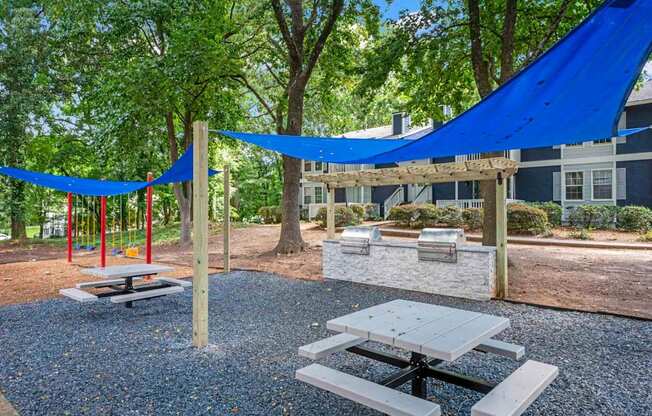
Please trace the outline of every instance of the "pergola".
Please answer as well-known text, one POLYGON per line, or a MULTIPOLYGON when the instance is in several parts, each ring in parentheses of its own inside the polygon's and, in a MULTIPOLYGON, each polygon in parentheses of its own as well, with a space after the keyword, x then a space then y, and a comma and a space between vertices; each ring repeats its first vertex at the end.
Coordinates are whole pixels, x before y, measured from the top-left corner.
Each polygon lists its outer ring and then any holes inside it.
POLYGON ((516 173, 518 169, 518 163, 513 160, 500 157, 456 162, 354 171, 306 175, 307 180, 326 184, 328 192, 327 201, 327 237, 332 240, 335 236, 335 189, 356 186, 400 185, 422 183, 443 183, 457 181, 496 181, 496 211, 495 220, 489 216, 485 216, 485 222, 490 221, 495 223, 489 225, 496 228, 496 296, 503 299, 508 293, 507 254, 506 246, 507 232, 506 199, 506 179, 516 173))

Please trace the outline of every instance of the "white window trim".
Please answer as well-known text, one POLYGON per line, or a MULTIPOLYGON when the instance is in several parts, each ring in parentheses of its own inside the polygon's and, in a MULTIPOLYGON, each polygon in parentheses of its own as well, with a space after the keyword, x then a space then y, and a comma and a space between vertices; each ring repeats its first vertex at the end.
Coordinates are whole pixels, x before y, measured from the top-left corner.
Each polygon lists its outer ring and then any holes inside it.
POLYGON ((614 177, 615 173, 613 168, 598 168, 594 169, 591 169, 591 183, 590 181, 591 189, 591 201, 601 202, 612 201, 614 200, 615 189, 614 184, 614 177), (611 197, 609 198, 599 199, 594 197, 594 171, 611 171, 611 197))
MULTIPOLYGON (((582 201, 586 201, 584 189, 585 179, 583 170, 573 169, 575 170, 564 170, 562 180, 562 191, 563 191, 562 195, 564 199, 562 200, 567 201, 575 202, 582 201), (571 173, 578 173, 576 172, 582 173, 582 198, 578 199, 568 199, 566 196, 566 174, 571 173)), ((581 186, 579 185, 572 185, 575 186, 581 186)))

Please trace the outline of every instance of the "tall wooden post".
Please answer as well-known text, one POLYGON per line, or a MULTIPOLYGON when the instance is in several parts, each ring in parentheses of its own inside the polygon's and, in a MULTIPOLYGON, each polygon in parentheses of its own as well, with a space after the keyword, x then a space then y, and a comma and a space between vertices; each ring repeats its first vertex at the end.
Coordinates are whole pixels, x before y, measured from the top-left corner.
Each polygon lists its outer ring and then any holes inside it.
MULTIPOLYGON (((152 261, 152 216, 153 190, 152 186, 148 186, 146 196, 146 263, 151 265, 152 261)), ((153 180, 153 176, 152 172, 147 172, 147 182, 151 182, 153 180)))
POLYGON ((331 240, 335 238, 335 189, 331 186, 327 184, 327 239, 331 240))
POLYGON ((100 243, 101 263, 101 267, 106 267, 106 209, 107 203, 106 196, 101 196, 100 199, 100 243))
POLYGON ((508 274, 507 251, 507 224, 506 201, 506 180, 499 176, 496 182, 496 298, 503 299, 508 296, 508 274))
POLYGON ((228 164, 224 166, 223 176, 224 184, 224 193, 223 233, 224 242, 223 243, 224 267, 224 272, 226 273, 230 272, 230 234, 231 230, 230 211, 230 168, 228 164))
POLYGON ((67 262, 70 263, 72 262, 72 250, 73 246, 72 241, 72 220, 73 198, 72 193, 68 192, 67 197, 67 204, 68 208, 67 215, 67 262))
POLYGON ((206 122, 198 121, 193 123, 193 287, 193 346, 202 348, 208 344, 208 201, 208 126, 206 122))

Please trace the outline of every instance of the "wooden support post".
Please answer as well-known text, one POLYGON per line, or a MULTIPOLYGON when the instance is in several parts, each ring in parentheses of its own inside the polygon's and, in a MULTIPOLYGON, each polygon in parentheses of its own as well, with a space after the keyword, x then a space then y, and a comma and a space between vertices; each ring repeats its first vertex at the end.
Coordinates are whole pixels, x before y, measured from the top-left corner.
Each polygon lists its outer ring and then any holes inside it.
POLYGON ((331 240, 335 238, 335 190, 332 186, 328 185, 327 188, 327 239, 331 240))
POLYGON ((229 274, 230 270, 230 237, 231 227, 230 210, 230 169, 228 164, 224 165, 223 178, 224 182, 223 225, 223 238, 224 272, 229 274))
POLYGON ((507 223, 506 200, 506 180, 499 177, 496 183, 496 298, 503 299, 508 296, 508 274, 507 251, 507 223))
POLYGON ((72 240, 72 217, 73 201, 73 197, 72 193, 68 192, 67 197, 67 204, 68 208, 67 213, 67 262, 70 263, 72 262, 72 251, 73 247, 72 240))
POLYGON ((202 348, 208 344, 208 201, 208 126, 206 122, 197 121, 193 123, 193 289, 193 346, 202 348))
MULTIPOLYGON (((146 263, 151 265, 152 261, 152 236, 153 196, 153 190, 152 186, 148 186, 146 196, 146 263)), ((152 172, 147 172, 147 182, 152 182, 153 178, 152 172)))

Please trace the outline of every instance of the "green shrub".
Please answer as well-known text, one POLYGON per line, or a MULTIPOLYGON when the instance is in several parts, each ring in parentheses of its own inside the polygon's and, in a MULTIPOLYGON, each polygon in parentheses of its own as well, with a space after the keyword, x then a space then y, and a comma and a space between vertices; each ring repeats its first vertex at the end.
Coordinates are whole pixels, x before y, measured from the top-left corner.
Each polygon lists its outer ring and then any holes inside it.
POLYGON ((418 228, 429 227, 437 225, 440 217, 439 215, 440 211, 437 207, 432 204, 407 204, 394 207, 391 209, 388 219, 398 222, 400 225, 413 228, 418 228))
POLYGON ((618 207, 606 205, 582 205, 572 208, 568 216, 568 220, 571 226, 575 227, 584 228, 603 229, 612 227, 615 222, 618 209, 618 207))
POLYGON ((560 226, 562 222, 562 209, 561 205, 551 201, 546 202, 532 202, 526 204, 533 207, 541 209, 546 212, 549 224, 553 226, 560 226))
POLYGON ((569 237, 573 239, 584 240, 593 240, 593 238, 588 230, 584 228, 576 230, 575 230, 570 233, 569 232, 569 237))
MULTIPOLYGON (((339 227, 355 225, 359 225, 362 221, 361 217, 358 216, 350 207, 344 206, 335 206, 335 226, 339 227)), ((327 224, 327 207, 321 207, 316 215, 315 220, 319 223, 321 227, 326 228, 327 224)))
POLYGON ((264 206, 258 209, 258 214, 261 218, 264 224, 274 224, 282 222, 282 211, 280 206, 264 206))
POLYGON ((355 216, 357 216, 360 222, 362 222, 365 218, 365 210, 363 206, 359 204, 353 204, 349 205, 350 210, 351 209, 355 216))
POLYGON ((464 224, 464 220, 462 214, 462 210, 456 206, 447 206, 439 209, 439 223, 448 227, 460 227, 464 224))
POLYGON ((483 224, 484 216, 482 208, 467 208, 462 211, 462 216, 464 224, 468 229, 472 230, 476 230, 481 228, 483 224))
POLYGON ((625 206, 618 211, 617 218, 617 227, 629 231, 640 231, 645 232, 652 229, 652 211, 648 208, 640 206, 625 206))
POLYGON ((511 232, 535 235, 545 234, 549 229, 548 218, 546 212, 541 209, 523 204, 513 203, 507 206, 507 211, 508 231, 511 232))

